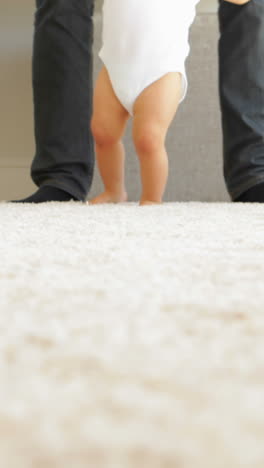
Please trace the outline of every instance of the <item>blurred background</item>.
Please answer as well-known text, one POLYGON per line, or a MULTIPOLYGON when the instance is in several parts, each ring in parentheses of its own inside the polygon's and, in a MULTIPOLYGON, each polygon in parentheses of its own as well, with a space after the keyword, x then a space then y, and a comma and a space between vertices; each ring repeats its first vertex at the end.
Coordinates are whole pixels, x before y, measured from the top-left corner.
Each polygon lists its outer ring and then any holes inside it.
MULTIPOLYGON (((218 29, 216 10, 217 0, 202 0, 199 6, 196 21, 191 34, 192 53, 188 61, 189 89, 188 97, 181 107, 168 137, 168 150, 176 155, 171 161, 171 172, 166 196, 167 200, 189 200, 222 201, 228 199, 222 176, 222 157, 220 119, 217 90, 217 51, 218 29)), ((1 74, 0 153, 0 200, 25 196, 36 189, 30 178, 30 166, 34 153, 32 93, 31 80, 31 65, 34 5, 34 0, 5 0, 0 2, 0 70, 1 74)), ((100 65, 97 54, 100 45, 101 25, 100 8, 103 1, 97 0, 95 19, 96 34, 95 41, 95 77, 98 72, 100 65)), ((137 174, 137 164, 134 160, 128 162, 128 171, 137 174)), ((138 180, 134 180, 129 191, 136 194, 139 189, 138 180)), ((96 172, 92 192, 97 192, 100 181, 96 172)), ((133 149, 130 145, 127 152, 131 153, 133 149)), ((129 135, 127 141, 129 146, 129 135)))

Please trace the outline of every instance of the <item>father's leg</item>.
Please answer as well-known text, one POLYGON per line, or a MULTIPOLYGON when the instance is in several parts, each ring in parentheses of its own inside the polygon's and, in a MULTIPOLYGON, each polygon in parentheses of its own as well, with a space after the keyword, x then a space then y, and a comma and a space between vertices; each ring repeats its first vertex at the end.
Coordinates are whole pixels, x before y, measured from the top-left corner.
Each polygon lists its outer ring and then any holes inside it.
POLYGON ((91 185, 94 166, 94 146, 90 128, 90 122, 92 110, 92 68, 93 20, 94 0, 36 0, 37 9, 36 13, 33 56, 33 80, 35 124, 36 154, 32 164, 32 179, 40 188, 37 193, 23 201, 36 202, 55 200, 62 201, 72 198, 79 200, 84 200, 91 185))
POLYGON ((244 6, 237 6, 220 0, 219 14, 221 38, 219 44, 220 70, 220 90, 224 144, 224 172, 227 188, 233 200, 264 202, 264 0, 253 0, 244 6))

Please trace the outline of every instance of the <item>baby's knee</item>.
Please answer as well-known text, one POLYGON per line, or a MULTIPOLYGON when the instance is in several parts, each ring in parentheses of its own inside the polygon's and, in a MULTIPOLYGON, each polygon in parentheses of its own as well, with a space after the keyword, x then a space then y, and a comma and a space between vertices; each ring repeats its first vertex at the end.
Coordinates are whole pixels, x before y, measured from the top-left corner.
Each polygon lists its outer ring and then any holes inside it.
POLYGON ((157 126, 144 125, 137 129, 134 129, 133 134, 133 138, 136 150, 139 155, 150 155, 155 153, 160 150, 164 143, 164 137, 163 133, 159 127, 157 126))
POLYGON ((91 130, 95 143, 99 146, 112 146, 116 144, 119 140, 119 137, 115 135, 107 125, 102 120, 98 119, 92 118, 91 123, 91 130))

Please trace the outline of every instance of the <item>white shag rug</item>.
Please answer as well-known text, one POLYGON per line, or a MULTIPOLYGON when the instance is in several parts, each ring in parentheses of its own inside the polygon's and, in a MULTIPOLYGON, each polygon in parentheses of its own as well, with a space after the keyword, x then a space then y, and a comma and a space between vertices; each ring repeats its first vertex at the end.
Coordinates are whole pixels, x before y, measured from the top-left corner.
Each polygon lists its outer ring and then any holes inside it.
POLYGON ((0 468, 264 468, 264 228, 263 205, 220 203, 170 203, 159 206, 140 207, 132 203, 119 205, 89 206, 74 202, 62 204, 24 205, 0 203, 0 345, 1 349, 0 386, 0 468))

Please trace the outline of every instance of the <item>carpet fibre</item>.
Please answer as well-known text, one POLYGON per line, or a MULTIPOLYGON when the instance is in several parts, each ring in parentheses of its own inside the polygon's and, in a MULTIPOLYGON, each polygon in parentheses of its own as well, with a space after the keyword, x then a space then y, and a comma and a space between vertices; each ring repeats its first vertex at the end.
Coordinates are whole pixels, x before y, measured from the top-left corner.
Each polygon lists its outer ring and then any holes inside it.
POLYGON ((0 203, 0 380, 0 459, 2 468, 264 468, 264 227, 263 204, 203 203, 166 203, 160 206, 139 207, 133 203, 118 205, 91 206, 71 202, 37 205, 0 203))

